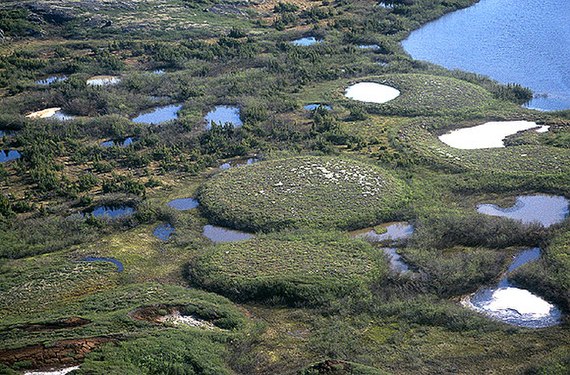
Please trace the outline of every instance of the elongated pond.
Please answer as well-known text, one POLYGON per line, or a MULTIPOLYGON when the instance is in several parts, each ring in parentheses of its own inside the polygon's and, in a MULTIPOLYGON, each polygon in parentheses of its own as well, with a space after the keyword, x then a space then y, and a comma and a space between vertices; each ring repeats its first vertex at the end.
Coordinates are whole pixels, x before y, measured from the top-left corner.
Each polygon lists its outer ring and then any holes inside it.
POLYGON ((320 39, 318 39, 312 36, 308 37, 305 37, 301 38, 291 41, 292 44, 296 46, 309 46, 321 43, 323 41, 320 39))
POLYGON ((193 198, 178 198, 173 200, 172 200, 167 203, 168 206, 180 211, 184 211, 196 208, 199 206, 199 201, 193 198))
POLYGON ((443 142, 452 147, 460 149, 469 149, 498 148, 505 147, 504 140, 507 136, 514 134, 518 132, 534 128, 536 132, 547 132, 550 126, 538 126, 535 122, 523 121, 504 121, 502 122, 489 122, 476 126, 457 129, 440 136, 439 139, 443 142))
POLYGON ((123 263, 118 260, 114 258, 104 257, 92 257, 91 256, 84 258, 83 261, 90 262, 107 262, 111 263, 115 265, 117 269, 117 272, 123 272, 124 268, 123 263))
POLYGON ((215 243, 221 243, 241 241, 249 239, 255 237, 251 234, 227 228, 217 226, 209 225, 205 225, 203 228, 203 235, 211 241, 215 243))
POLYGON ((486 75, 503 83, 517 83, 530 88, 534 91, 535 97, 527 107, 545 110, 558 110, 570 108, 570 28, 570 2, 563 0, 482 0, 468 8, 451 13, 414 31, 402 44, 404 48, 414 59, 425 60, 438 64, 450 69, 460 69, 486 75))
POLYGON ((96 217, 115 219, 131 216, 135 212, 135 208, 125 205, 103 205, 95 207, 92 211, 88 211, 87 214, 96 217))
POLYGON ((559 223, 565 220, 569 213, 569 202, 564 196, 555 196, 551 195, 537 194, 538 195, 522 196, 517 197, 514 206, 504 208, 493 204, 478 204, 477 211, 484 214, 495 216, 505 217, 521 221, 526 224, 536 222, 546 227, 559 223))
POLYGON ((174 104, 176 105, 171 105, 159 107, 147 112, 145 112, 132 119, 133 122, 138 123, 151 124, 156 125, 164 123, 178 118, 178 113, 182 107, 182 105, 174 104))

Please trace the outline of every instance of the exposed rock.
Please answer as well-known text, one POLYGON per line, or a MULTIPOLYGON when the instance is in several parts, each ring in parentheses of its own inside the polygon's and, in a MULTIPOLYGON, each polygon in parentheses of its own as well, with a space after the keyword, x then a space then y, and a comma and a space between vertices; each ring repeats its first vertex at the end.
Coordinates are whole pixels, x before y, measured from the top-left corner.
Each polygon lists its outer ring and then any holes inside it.
POLYGON ((115 340, 109 337, 94 337, 90 338, 58 341, 52 346, 47 347, 41 344, 14 349, 6 349, 0 350, 0 363, 11 365, 17 362, 29 361, 32 368, 39 369, 46 368, 61 367, 62 365, 77 364, 90 352, 100 344, 115 340))

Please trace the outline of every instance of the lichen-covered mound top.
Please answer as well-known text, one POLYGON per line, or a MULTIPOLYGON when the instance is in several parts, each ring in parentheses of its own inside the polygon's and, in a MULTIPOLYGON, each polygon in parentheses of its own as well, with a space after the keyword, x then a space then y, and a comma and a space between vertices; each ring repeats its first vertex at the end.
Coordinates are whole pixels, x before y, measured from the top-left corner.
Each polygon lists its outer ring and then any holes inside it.
POLYGON ((392 87, 400 91, 402 95, 384 104, 368 104, 372 107, 376 106, 383 113, 388 113, 400 115, 427 115, 453 113, 460 111, 477 109, 489 104, 493 99, 492 94, 480 86, 455 78, 421 74, 391 74, 366 79, 366 81, 374 82, 392 87))
POLYGON ((224 244, 215 246, 194 261, 189 270, 191 281, 206 289, 222 294, 239 301, 276 299, 288 303, 304 302, 317 303, 347 293, 353 293, 356 289, 366 285, 376 276, 387 272, 386 262, 379 252, 365 241, 348 237, 348 235, 336 232, 308 232, 304 233, 277 233, 260 236, 248 241, 224 244))
POLYGON ((206 215, 214 222, 239 229, 271 231, 288 227, 298 227, 354 229, 369 226, 390 218, 405 202, 407 196, 404 184, 383 169, 353 160, 328 157, 298 157, 294 158, 262 162, 242 168, 231 169, 217 175, 203 185, 198 198, 206 215))

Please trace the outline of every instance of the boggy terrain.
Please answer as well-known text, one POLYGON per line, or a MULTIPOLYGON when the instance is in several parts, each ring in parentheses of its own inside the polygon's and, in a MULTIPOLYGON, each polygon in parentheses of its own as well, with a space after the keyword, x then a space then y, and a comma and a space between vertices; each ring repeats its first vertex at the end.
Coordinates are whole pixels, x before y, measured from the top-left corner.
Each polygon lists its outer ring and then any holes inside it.
POLYGON ((569 372, 570 228, 568 221, 570 112, 537 112, 523 107, 533 94, 517 84, 502 85, 487 78, 410 59, 399 44, 412 30, 453 10, 471 5, 473 0, 332 1, 135 0, 113 1, 7 1, 0 3, 0 372, 7 373, 75 367, 78 374, 467 374, 482 373, 565 374, 569 372), (491 308, 539 319, 545 314, 497 297, 477 311, 466 302, 486 288, 498 286, 507 274, 510 287, 557 313, 555 324, 522 327, 483 313, 491 308), (456 149, 437 138, 451 130, 507 121, 533 121, 545 132, 533 128, 505 137, 502 148, 456 149), (480 213, 477 208, 494 204, 494 212, 513 212, 524 196, 560 203, 547 225, 480 213), (391 221, 407 221, 406 235, 393 241, 382 236, 391 221), (511 271, 509 264, 530 247, 541 255, 511 271), (211 122, 219 107, 232 115, 211 122), (370 90, 353 95, 346 96, 348 87, 370 90), (351 239, 359 228, 372 235, 351 239), (220 241, 210 233, 226 233, 220 241))

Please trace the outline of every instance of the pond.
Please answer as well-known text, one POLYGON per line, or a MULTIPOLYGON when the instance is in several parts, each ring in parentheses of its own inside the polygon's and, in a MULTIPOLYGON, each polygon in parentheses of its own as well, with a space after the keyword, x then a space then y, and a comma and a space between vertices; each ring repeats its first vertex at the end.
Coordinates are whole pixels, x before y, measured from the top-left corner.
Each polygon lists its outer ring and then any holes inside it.
POLYGON ((210 225, 205 225, 203 228, 203 232, 202 234, 210 240, 215 243, 221 243, 241 241, 253 238, 253 234, 243 232, 231 229, 210 225))
POLYGON ((117 146, 122 148, 130 146, 134 141, 134 138, 130 137, 120 140, 111 140, 105 141, 100 143, 100 146, 106 148, 110 147, 117 146))
POLYGON ((366 50, 379 50, 380 48, 380 46, 376 44, 362 44, 364 45, 359 45, 358 48, 366 50))
POLYGON ((488 76, 503 83, 517 83, 530 88, 534 91, 535 97, 527 106, 531 108, 546 110, 560 110, 570 108, 570 52, 570 11, 567 0, 482 0, 468 8, 451 13, 414 31, 402 44, 404 48, 414 59, 430 61, 450 69, 460 69, 488 76))
POLYGON ((86 214, 96 217, 104 217, 108 218, 113 219, 121 218, 131 216, 135 212, 134 208, 126 205, 102 205, 94 208, 93 210, 86 212, 86 214))
POLYGON ((53 107, 31 113, 25 116, 28 118, 33 118, 31 119, 40 118, 48 118, 55 119, 63 121, 71 120, 75 118, 75 116, 69 115, 62 111, 60 107, 53 107))
POLYGON ((565 220, 569 213, 569 202, 564 196, 559 196, 541 194, 526 196, 517 196, 515 204, 511 207, 505 208, 492 204, 479 204, 476 211, 487 215, 505 217, 521 221, 526 224, 537 222, 546 227, 559 223, 565 220))
POLYGON ((180 211, 184 211, 197 208, 199 204, 198 200, 189 197, 187 198, 178 198, 171 201, 167 203, 168 206, 180 211))
POLYGON ((220 165, 218 169, 225 170, 229 169, 233 167, 237 167, 254 164, 260 160, 254 157, 253 158, 241 159, 236 160, 227 162, 220 165))
POLYGON ((216 106, 212 111, 208 112, 204 118, 206 125, 206 129, 210 129, 213 122, 219 125, 230 123, 235 127, 239 127, 243 125, 240 116, 240 108, 233 106, 227 106, 224 105, 220 106, 216 106))
POLYGON ((332 110, 332 108, 330 105, 319 103, 312 103, 304 106, 303 108, 308 111, 313 111, 319 108, 320 108, 324 109, 328 111, 332 110))
POLYGON ((453 130, 438 137, 441 141, 452 147, 460 149, 469 149, 498 148, 505 147, 504 143, 504 139, 508 136, 524 130, 533 129, 537 132, 541 133, 549 130, 549 126, 542 126, 538 125, 534 122, 524 121, 504 121, 500 122, 488 122, 481 125, 453 130))
POLYGON ((170 236, 175 232, 175 228, 169 223, 161 223, 154 229, 153 234, 155 237, 163 241, 165 241, 169 240, 170 236))
POLYGON ((352 236, 363 238, 369 241, 375 242, 396 241, 409 238, 414 233, 414 227, 406 222, 394 222, 392 223, 388 223, 382 224, 374 228, 366 228, 352 232, 352 236))
POLYGON ((394 99, 400 95, 400 91, 392 87, 372 82, 360 82, 348 87, 345 92, 345 96, 348 98, 359 101, 379 104, 387 102, 394 99))
POLYGON ((66 76, 49 76, 49 77, 35 81, 36 84, 44 86, 50 85, 54 83, 61 82, 62 82, 68 79, 67 78, 66 76))
POLYGON ((390 264, 390 268, 394 271, 401 274, 404 273, 409 272, 409 268, 402 258, 397 252, 397 248, 382 248, 384 254, 388 257, 390 264))
POLYGON ((149 112, 142 113, 138 116, 131 120, 135 123, 140 123, 158 125, 178 118, 178 113, 182 107, 182 105, 177 104, 159 107, 149 112))
POLYGON ((117 272, 123 272, 124 268, 123 263, 118 260, 114 258, 102 257, 87 257, 83 259, 82 260, 82 261, 91 262, 109 262, 114 264, 117 268, 117 272))
POLYGON ((87 85, 94 86, 107 86, 119 84, 118 83, 122 80, 117 76, 101 75, 99 76, 95 76, 90 78, 86 81, 87 85))
POLYGON ((296 46, 309 46, 317 44, 322 43, 322 39, 316 39, 315 37, 311 36, 309 37, 305 37, 301 38, 291 41, 292 44, 296 46))
POLYGON ((536 260, 540 258, 541 252, 539 248, 531 248, 523 251, 514 258, 504 276, 496 287, 492 288, 485 288, 478 291, 463 301, 464 305, 490 317, 512 325, 533 328, 539 328, 552 326, 560 323, 562 313, 558 308, 527 290, 519 288, 513 286, 508 279, 508 275, 523 265, 536 260))
POLYGON ((16 150, 0 150, 0 163, 4 163, 21 158, 21 154, 16 150))

